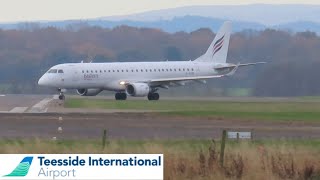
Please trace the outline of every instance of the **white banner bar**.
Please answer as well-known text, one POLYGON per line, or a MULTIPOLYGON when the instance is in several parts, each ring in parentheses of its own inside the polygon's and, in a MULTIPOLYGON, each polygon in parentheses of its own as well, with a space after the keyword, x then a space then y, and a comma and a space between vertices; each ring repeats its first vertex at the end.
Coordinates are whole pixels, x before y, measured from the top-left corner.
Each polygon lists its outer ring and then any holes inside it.
POLYGON ((0 179, 28 179, 32 180, 39 179, 77 179, 82 180, 87 179, 96 180, 94 179, 115 180, 163 180, 163 154, 0 154, 0 179))

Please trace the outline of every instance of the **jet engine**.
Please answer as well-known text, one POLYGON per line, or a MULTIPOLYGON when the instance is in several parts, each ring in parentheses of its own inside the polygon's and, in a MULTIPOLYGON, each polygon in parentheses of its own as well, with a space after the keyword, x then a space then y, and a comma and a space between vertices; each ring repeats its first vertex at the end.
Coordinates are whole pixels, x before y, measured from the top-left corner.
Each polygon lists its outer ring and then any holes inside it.
POLYGON ((77 89, 77 93, 82 96, 95 96, 101 92, 103 90, 101 89, 77 89))
POLYGON ((144 83, 131 83, 126 86, 126 92, 127 94, 132 96, 139 97, 147 96, 151 90, 151 89, 148 84, 144 83))

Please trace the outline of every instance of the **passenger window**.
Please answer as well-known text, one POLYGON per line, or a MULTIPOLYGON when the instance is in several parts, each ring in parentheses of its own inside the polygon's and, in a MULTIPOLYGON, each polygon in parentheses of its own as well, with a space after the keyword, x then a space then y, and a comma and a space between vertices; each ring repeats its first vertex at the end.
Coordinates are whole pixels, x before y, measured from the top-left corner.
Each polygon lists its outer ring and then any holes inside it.
POLYGON ((97 72, 99 71, 95 70, 96 73, 99 73, 97 72))
POLYGON ((173 70, 176 71, 176 69, 173 70))
POLYGON ((106 73, 106 70, 103 71, 106 73))
POLYGON ((169 70, 172 71, 172 69, 169 70))
POLYGON ((150 72, 152 72, 152 69, 150 69, 150 72))
POLYGON ((128 72, 128 70, 125 71, 128 72))
POLYGON ((168 71, 168 69, 165 70, 168 71))
POLYGON ((145 71, 146 72, 148 72, 147 68, 145 71))
POLYGON ((115 72, 115 70, 112 71, 115 72))
POLYGON ((59 71, 58 69, 58 73, 63 73, 63 70, 60 69, 59 71))
POLYGON ((119 70, 116 71, 119 72, 119 70))
POLYGON ((84 73, 84 70, 82 70, 82 73, 84 73))
POLYGON ((134 72, 134 70, 132 70, 130 71, 134 72))
POLYGON ((136 72, 138 72, 138 69, 136 69, 136 72))
POLYGON ((108 70, 109 74, 111 71, 112 70, 108 70))
POLYGON ((93 70, 91 70, 91 73, 93 73, 93 70))
POLYGON ((189 71, 189 68, 187 68, 187 71, 189 71))
POLYGON ((192 71, 194 71, 193 67, 191 70, 192 71))
POLYGON ((102 70, 100 70, 100 73, 102 73, 102 70))
POLYGON ((124 70, 121 71, 124 72, 124 70))
POLYGON ((143 72, 143 69, 141 69, 141 72, 143 72))

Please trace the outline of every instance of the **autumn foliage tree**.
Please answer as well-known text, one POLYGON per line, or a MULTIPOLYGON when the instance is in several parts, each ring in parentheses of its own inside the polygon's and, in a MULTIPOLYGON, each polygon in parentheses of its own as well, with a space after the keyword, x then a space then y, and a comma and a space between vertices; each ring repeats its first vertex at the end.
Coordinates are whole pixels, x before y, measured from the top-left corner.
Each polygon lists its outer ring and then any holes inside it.
MULTIPOLYGON (((81 24, 62 29, 58 29, 53 27, 43 28, 31 24, 24 26, 17 30, 0 30, 0 91, 15 93, 32 93, 47 92, 47 90, 37 87, 37 79, 51 66, 59 63, 76 62, 91 60, 98 62, 149 61, 160 61, 193 60, 205 52, 216 34, 205 27, 190 33, 180 32, 171 34, 158 29, 140 28, 125 26, 120 26, 112 29, 96 27, 91 27, 85 24, 81 24)), ((254 31, 248 30, 233 34, 231 38, 228 58, 228 62, 233 63, 239 62, 243 63, 259 61, 265 61, 269 64, 241 69, 232 77, 210 80, 207 86, 196 84, 182 90, 187 94, 191 92, 207 95, 229 95, 224 92, 229 89, 249 89, 249 95, 264 96, 295 96, 320 95, 320 84, 316 82, 319 76, 320 54, 320 38, 314 32, 305 32, 293 33, 267 29, 263 31, 254 31)))

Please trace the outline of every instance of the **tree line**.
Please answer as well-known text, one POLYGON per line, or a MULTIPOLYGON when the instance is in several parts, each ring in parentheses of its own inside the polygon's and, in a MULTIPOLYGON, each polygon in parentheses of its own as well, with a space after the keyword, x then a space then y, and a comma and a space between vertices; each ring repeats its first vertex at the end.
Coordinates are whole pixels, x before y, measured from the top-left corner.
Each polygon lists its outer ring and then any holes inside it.
MULTIPOLYGON (((168 33, 158 29, 128 27, 130 26, 120 26, 113 29, 85 26, 80 28, 74 28, 58 29, 53 27, 43 28, 23 28, 15 30, 0 30, 0 93, 48 93, 48 89, 38 87, 37 82, 38 78, 52 66, 61 63, 86 61, 103 62, 144 61, 167 61, 193 60, 205 52, 215 35, 210 29, 204 28, 188 33, 184 32, 168 33)), ((247 95, 262 96, 303 96, 320 94, 320 86, 317 80, 319 76, 320 54, 320 39, 315 32, 303 32, 295 33, 268 29, 261 31, 254 31, 248 30, 232 34, 229 49, 228 62, 235 63, 243 63, 259 61, 265 61, 269 64, 241 69, 232 77, 209 80, 207 85, 195 84, 187 88, 180 88, 187 95, 196 92, 205 95, 229 95, 229 92, 245 91, 247 95)), ((166 93, 174 93, 172 90, 166 93)))

